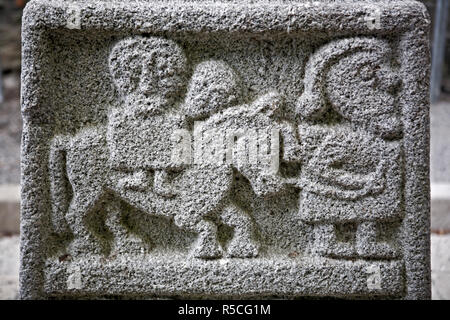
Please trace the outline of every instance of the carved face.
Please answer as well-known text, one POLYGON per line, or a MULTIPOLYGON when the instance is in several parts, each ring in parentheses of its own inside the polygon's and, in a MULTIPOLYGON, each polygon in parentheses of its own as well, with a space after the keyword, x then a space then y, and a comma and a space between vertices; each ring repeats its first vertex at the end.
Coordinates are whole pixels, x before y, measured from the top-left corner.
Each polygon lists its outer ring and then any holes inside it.
POLYGON ((238 77, 228 65, 220 61, 206 61, 197 66, 191 79, 186 97, 186 102, 183 107, 184 113, 194 119, 199 118, 213 114, 236 103, 240 95, 240 87, 238 77))
POLYGON ((139 80, 136 94, 146 96, 161 95, 168 97, 175 91, 179 91, 182 67, 177 59, 179 57, 173 56, 170 52, 155 50, 150 50, 152 51, 143 52, 141 62, 139 80))
POLYGON ((396 93, 400 84, 400 80, 387 63, 367 52, 359 52, 342 59, 331 67, 326 80, 326 84, 328 99, 335 110, 342 116, 353 124, 379 135, 384 138, 393 138, 399 136, 402 130, 401 125, 400 112, 396 98, 396 93))
POLYGON ((113 49, 110 56, 109 65, 115 84, 120 93, 129 104, 157 111, 165 107, 174 100, 185 82, 185 75, 186 59, 181 49, 178 45, 171 41, 159 38, 151 38, 137 37, 123 40, 117 44, 113 49))

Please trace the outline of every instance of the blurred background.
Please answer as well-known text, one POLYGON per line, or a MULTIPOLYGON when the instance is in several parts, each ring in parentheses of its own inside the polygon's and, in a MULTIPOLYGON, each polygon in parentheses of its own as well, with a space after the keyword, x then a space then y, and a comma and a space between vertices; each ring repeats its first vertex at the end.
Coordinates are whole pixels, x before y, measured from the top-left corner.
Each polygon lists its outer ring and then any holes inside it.
MULTIPOLYGON (((21 27, 22 11, 28 0, 0 0, 0 299, 18 299, 19 237, 20 167, 20 146, 22 125, 20 111, 21 27)), ((431 187, 432 209, 431 219, 432 243, 432 299, 450 299, 450 28, 449 21, 450 0, 423 0, 432 18, 432 31, 429 36, 432 43, 431 108, 431 187)))

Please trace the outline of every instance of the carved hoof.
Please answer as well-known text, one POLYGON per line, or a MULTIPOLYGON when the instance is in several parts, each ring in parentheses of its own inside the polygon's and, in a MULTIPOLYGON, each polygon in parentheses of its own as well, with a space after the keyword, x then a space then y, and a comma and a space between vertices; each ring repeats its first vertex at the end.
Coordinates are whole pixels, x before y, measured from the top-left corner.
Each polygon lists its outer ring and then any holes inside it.
POLYGON ((197 246, 194 250, 193 255, 195 258, 206 259, 214 259, 221 258, 223 254, 223 252, 220 246, 216 243, 216 244, 205 245, 201 246, 197 246))
POLYGON ((155 193, 163 197, 169 198, 173 198, 173 197, 177 196, 177 193, 170 188, 166 188, 161 188, 155 189, 155 193))
POLYGON ((393 246, 387 243, 382 242, 380 243, 369 243, 364 245, 360 243, 357 247, 357 252, 360 257, 367 259, 394 259, 399 257, 399 253, 397 249, 393 246))
POLYGON ((319 246, 313 249, 313 253, 317 255, 334 259, 348 259, 357 257, 357 254, 354 245, 346 243, 335 243, 333 244, 328 244, 328 246, 319 246))
POLYGON ((115 254, 125 254, 142 255, 148 253, 151 249, 151 245, 140 238, 130 237, 129 238, 116 242, 113 246, 114 249, 111 251, 115 254))
POLYGON ((118 184, 118 188, 121 189, 129 189, 134 191, 138 191, 142 192, 147 190, 149 186, 149 183, 145 171, 138 171, 126 177, 119 179, 118 184))
POLYGON ((232 241, 229 246, 227 253, 228 257, 245 258, 249 258, 256 257, 259 253, 260 245, 257 243, 253 241, 236 241, 234 242, 232 241))
POLYGON ((83 238, 74 238, 67 248, 67 252, 70 256, 75 257, 82 257, 90 255, 101 255, 103 254, 102 249, 100 244, 95 242, 91 239, 83 238))

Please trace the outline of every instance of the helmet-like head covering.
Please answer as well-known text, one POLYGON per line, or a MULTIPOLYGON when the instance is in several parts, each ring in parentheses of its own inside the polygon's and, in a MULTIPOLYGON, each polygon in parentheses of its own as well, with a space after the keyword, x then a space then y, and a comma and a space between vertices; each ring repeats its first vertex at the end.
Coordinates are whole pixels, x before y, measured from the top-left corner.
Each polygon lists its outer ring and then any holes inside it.
POLYGON ((304 92, 297 101, 296 108, 296 112, 301 119, 308 120, 316 119, 326 111, 327 105, 326 81, 328 72, 333 65, 343 58, 359 52, 365 52, 370 53, 371 58, 375 61, 382 60, 384 56, 389 49, 388 45, 384 41, 373 38, 359 37, 352 38, 334 41, 323 46, 316 52, 312 56, 308 62, 306 67, 304 80, 305 86, 304 92))

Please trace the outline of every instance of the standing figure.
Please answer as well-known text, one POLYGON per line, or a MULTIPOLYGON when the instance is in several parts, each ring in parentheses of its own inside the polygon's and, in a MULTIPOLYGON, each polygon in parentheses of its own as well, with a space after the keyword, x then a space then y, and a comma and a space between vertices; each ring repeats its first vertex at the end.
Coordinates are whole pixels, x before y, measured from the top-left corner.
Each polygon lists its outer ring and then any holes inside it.
MULTIPOLYGON (((193 255, 198 258, 208 259, 221 258, 224 254, 228 257, 256 257, 259 253, 260 246, 255 236, 255 226, 251 215, 236 204, 231 197, 234 177, 232 164, 221 161, 214 163, 209 162, 206 150, 214 149, 213 145, 219 148, 224 141, 214 134, 210 140, 195 141, 197 136, 203 136, 208 129, 212 129, 216 133, 220 133, 220 128, 215 124, 214 119, 224 119, 227 111, 238 103, 242 98, 241 81, 235 71, 226 62, 215 60, 208 60, 197 64, 189 83, 185 101, 181 106, 180 111, 186 126, 192 128, 194 137, 194 145, 192 157, 184 171, 173 180, 173 187, 180 200, 177 212, 174 219, 175 224, 181 228, 193 231, 199 235, 193 249, 193 255), (225 248, 219 243, 218 230, 218 223, 222 223, 233 229, 233 235, 225 248)), ((189 140, 189 150, 191 132, 186 132, 189 140)))
POLYGON ((373 258, 390 259, 398 256, 394 239, 395 227, 403 217, 401 186, 402 181, 401 160, 401 145, 402 123, 396 95, 400 82, 390 64, 391 51, 387 42, 378 39, 361 37, 334 41, 321 47, 311 58, 307 64, 305 78, 305 90, 297 103, 297 112, 302 122, 299 128, 302 150, 302 173, 296 184, 302 189, 300 194, 299 215, 303 221, 314 226, 314 238, 312 250, 315 254, 336 258, 373 258))
POLYGON ((252 213, 236 204, 232 191, 234 177, 237 171, 247 179, 256 195, 262 197, 279 192, 285 187, 285 182, 278 171, 280 136, 284 144, 282 159, 294 157, 297 148, 294 125, 282 120, 280 116, 283 100, 281 95, 276 92, 270 92, 259 97, 253 102, 246 104, 239 104, 241 93, 240 80, 234 71, 223 61, 208 60, 197 65, 189 85, 185 103, 182 106, 182 112, 186 117, 187 124, 198 120, 194 130, 193 164, 174 180, 183 201, 175 218, 175 223, 184 228, 188 228, 200 234, 194 253, 197 257, 208 258, 216 258, 222 256, 222 250, 217 237, 217 223, 221 222, 233 229, 233 236, 227 245, 226 252, 227 257, 256 257, 259 253, 260 245, 255 236, 256 226, 252 213))

